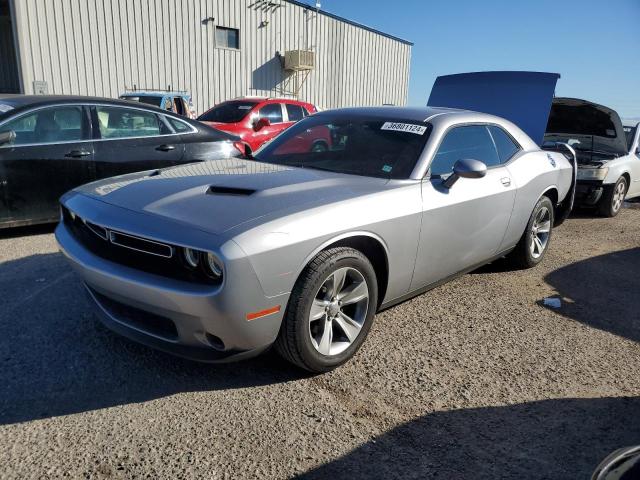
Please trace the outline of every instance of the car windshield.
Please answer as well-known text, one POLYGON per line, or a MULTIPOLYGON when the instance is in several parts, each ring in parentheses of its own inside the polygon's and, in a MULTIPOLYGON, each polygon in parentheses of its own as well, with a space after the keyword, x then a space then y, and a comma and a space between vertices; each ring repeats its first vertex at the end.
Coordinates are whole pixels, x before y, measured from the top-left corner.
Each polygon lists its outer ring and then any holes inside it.
POLYGON ((259 102, 243 101, 229 101, 221 104, 202 114, 198 119, 200 121, 227 123, 235 123, 244 119, 247 115, 259 102))
POLYGON ((394 179, 404 179, 409 178, 428 139, 430 132, 430 125, 415 120, 370 118, 347 118, 329 115, 318 115, 304 119, 288 129, 256 153, 255 158, 262 162, 331 171, 339 173, 394 179))
POLYGON ((163 97, 159 96, 121 96, 120 98, 125 100, 134 101, 151 105, 158 107, 160 107, 161 103, 163 97))

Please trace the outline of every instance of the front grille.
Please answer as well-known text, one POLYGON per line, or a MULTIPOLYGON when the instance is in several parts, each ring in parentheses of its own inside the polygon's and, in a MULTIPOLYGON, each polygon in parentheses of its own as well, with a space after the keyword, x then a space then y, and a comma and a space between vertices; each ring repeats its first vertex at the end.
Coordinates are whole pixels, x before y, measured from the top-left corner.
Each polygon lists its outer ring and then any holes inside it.
POLYGON ((199 284, 215 285, 220 283, 220 279, 212 279, 199 269, 192 269, 185 265, 180 255, 176 254, 176 247, 147 239, 111 230, 84 220, 70 211, 66 207, 62 206, 63 221, 73 236, 90 252, 104 259, 135 269, 165 277, 199 284))
POLYGON ((167 258, 171 258, 174 253, 173 247, 162 243, 149 240, 115 231, 109 231, 109 239, 112 244, 140 252, 167 258))
POLYGON ((92 289, 90 289, 97 302, 111 315, 119 321, 133 327, 170 340, 178 340, 178 335, 177 328, 172 320, 119 302, 99 293, 92 289))

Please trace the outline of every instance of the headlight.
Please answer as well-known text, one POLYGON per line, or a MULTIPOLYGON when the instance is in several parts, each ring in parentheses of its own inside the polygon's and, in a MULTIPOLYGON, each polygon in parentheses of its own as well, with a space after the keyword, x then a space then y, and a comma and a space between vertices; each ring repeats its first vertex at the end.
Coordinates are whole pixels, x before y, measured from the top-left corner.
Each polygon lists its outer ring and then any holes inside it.
POLYGON ((608 173, 609 168, 578 168, 577 177, 580 180, 604 180, 608 173))
POLYGON ((222 261, 214 254, 209 252, 183 247, 181 251, 182 262, 192 273, 202 277, 206 276, 210 280, 218 284, 222 279, 224 269, 222 261))
POLYGON ((183 256, 185 261, 187 265, 193 268, 197 267, 199 263, 200 255, 198 251, 186 247, 183 251, 183 256))
POLYGON ((206 262, 205 269, 209 275, 215 278, 220 278, 223 273, 223 269, 221 261, 212 253, 207 253, 206 258, 206 262))

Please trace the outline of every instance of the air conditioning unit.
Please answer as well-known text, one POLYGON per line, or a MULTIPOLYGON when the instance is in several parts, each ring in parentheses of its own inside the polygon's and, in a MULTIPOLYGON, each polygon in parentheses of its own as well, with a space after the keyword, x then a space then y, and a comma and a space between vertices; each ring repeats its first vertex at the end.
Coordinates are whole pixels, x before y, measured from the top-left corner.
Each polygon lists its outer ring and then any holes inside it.
POLYGON ((315 66, 315 52, 306 50, 292 50, 285 52, 285 60, 284 64, 285 70, 298 71, 313 70, 315 66))

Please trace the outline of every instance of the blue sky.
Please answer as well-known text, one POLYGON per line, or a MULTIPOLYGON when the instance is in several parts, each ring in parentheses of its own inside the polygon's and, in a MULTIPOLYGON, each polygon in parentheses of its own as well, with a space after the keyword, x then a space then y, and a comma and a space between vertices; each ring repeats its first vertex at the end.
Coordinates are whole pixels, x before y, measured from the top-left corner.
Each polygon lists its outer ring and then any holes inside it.
POLYGON ((434 80, 438 75, 471 71, 496 70, 527 70, 556 72, 562 74, 555 94, 588 99, 615 109, 624 117, 640 117, 640 0, 432 0, 322 0, 322 9, 408 40, 413 42, 409 105, 425 105, 434 80))

